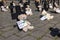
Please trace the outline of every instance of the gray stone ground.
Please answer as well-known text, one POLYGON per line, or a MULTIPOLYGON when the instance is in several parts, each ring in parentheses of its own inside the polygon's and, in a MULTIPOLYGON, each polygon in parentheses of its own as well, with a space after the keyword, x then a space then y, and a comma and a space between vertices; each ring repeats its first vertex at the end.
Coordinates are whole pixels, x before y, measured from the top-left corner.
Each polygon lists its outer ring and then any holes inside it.
MULTIPOLYGON (((33 24, 31 25, 35 26, 35 29, 32 30, 27 32, 19 31, 16 26, 15 28, 14 26, 16 22, 16 20, 12 20, 11 18, 11 14, 8 10, 8 12, 1 12, 0 10, 0 40, 60 40, 60 38, 58 37, 53 37, 50 35, 50 31, 49 28, 52 27, 56 27, 60 29, 60 14, 50 13, 55 16, 54 19, 50 20, 51 21, 45 20, 47 21, 41 21, 39 18, 39 17, 41 13, 40 12, 36 12, 35 9, 37 9, 33 6, 36 6, 32 3, 34 2, 31 2, 31 7, 33 11, 34 15, 30 16, 29 15, 27 20, 28 20, 33 24)), ((6 4, 9 5, 9 2, 6 4)), ((17 2, 16 1, 16 3, 17 3, 17 2)))

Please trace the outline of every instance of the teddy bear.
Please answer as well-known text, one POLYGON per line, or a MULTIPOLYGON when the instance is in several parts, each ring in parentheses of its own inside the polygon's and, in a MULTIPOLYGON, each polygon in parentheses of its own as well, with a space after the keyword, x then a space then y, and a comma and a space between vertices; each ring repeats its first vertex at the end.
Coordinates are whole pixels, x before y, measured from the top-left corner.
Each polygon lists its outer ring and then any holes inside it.
POLYGON ((22 14, 18 16, 19 21, 17 21, 18 28, 24 30, 22 31, 27 32, 29 30, 35 29, 34 28, 34 26, 31 26, 31 23, 25 19, 28 17, 24 14, 22 14))
POLYGON ((41 5, 38 6, 40 13, 42 10, 43 6, 41 5))
POLYGON ((25 14, 20 14, 22 15, 18 15, 18 19, 21 20, 27 19, 27 15, 25 14))
POLYGON ((53 16, 44 10, 43 9, 42 14, 43 16, 39 19, 44 20, 46 19, 49 20, 54 18, 54 16, 53 16))
POLYGON ((27 11, 25 11, 27 15, 31 15, 29 16, 33 15, 32 10, 28 4, 26 10, 27 11))
POLYGON ((53 7, 52 3, 49 3, 49 8, 52 9, 53 9, 53 7))
POLYGON ((60 13, 60 8, 58 7, 54 7, 54 9, 53 9, 56 13, 60 13))
POLYGON ((4 12, 8 11, 5 7, 3 0, 0 0, 0 3, 1 11, 5 11, 4 12))

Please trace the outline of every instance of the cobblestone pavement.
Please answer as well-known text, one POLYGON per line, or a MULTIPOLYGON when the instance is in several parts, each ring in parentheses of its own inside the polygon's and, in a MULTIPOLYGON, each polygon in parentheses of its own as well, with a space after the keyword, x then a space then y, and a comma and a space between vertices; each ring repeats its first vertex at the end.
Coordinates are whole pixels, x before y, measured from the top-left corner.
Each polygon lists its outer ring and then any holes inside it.
MULTIPOLYGON (((50 20, 51 21, 45 20, 47 21, 41 21, 39 18, 39 17, 41 13, 35 11, 36 8, 34 6, 36 5, 32 4, 35 2, 31 2, 31 7, 34 14, 33 16, 28 16, 28 17, 27 21, 28 20, 33 24, 31 25, 35 26, 35 29, 32 30, 27 32, 19 31, 16 26, 15 28, 14 26, 16 22, 16 20, 12 20, 11 18, 11 14, 8 10, 8 12, 1 12, 0 10, 0 40, 60 40, 60 38, 58 37, 53 37, 50 35, 50 31, 49 28, 52 27, 56 27, 60 29, 60 14, 50 13, 55 16, 54 19, 50 20)), ((9 6, 9 2, 7 2, 8 4, 9 6)))

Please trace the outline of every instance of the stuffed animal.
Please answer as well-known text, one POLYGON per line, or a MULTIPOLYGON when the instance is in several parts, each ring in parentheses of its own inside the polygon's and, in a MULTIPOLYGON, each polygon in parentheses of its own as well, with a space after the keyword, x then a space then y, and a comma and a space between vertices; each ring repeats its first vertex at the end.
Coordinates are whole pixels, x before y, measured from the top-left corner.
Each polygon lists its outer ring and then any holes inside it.
POLYGON ((56 7, 54 7, 54 11, 58 13, 60 13, 60 8, 56 7))
POLYGON ((44 20, 46 19, 49 20, 54 18, 55 17, 45 11, 44 9, 42 12, 42 14, 43 16, 39 19, 44 20))
POLYGON ((19 3, 20 7, 23 7, 23 4, 21 3, 19 3))
POLYGON ((27 19, 27 15, 25 14, 20 14, 22 15, 18 15, 18 19, 21 20, 27 19))
POLYGON ((17 22, 18 28, 23 30, 24 32, 28 32, 26 31, 34 29, 34 27, 30 25, 32 24, 28 21, 24 20, 21 20, 17 22))
POLYGON ((54 16, 53 16, 49 14, 44 15, 46 16, 47 20, 53 19, 54 16))
POLYGON ((34 27, 30 25, 32 24, 30 22, 25 19, 27 19, 27 15, 23 14, 22 14, 18 16, 19 21, 17 21, 18 28, 23 30, 24 32, 28 32, 26 31, 34 29, 34 27))
POLYGON ((49 8, 52 9, 53 7, 53 6, 50 2, 49 4, 49 8))
POLYGON ((47 13, 44 9, 42 12, 42 15, 46 15, 47 13))
POLYGON ((24 25, 26 25, 23 29, 23 31, 27 32, 26 31, 34 29, 34 26, 31 26, 31 23, 29 21, 25 21, 26 24, 24 25))
POLYGON ((59 7, 59 6, 55 1, 54 5, 55 3, 55 7, 59 7))
POLYGON ((31 16, 32 14, 33 16, 32 10, 29 5, 27 5, 26 12, 26 14, 31 16))
POLYGON ((8 11, 4 6, 1 6, 1 10, 5 12, 8 11))
POLYGON ((40 11, 42 11, 42 7, 43 9, 42 5, 40 5, 38 6, 40 11))

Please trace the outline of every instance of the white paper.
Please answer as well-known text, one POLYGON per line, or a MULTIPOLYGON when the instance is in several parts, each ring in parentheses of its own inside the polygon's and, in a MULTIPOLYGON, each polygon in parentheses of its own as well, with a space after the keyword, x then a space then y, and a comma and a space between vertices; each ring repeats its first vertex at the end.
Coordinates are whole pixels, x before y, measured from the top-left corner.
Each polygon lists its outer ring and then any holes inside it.
POLYGON ((19 29, 21 29, 25 27, 26 25, 27 27, 27 23, 24 21, 22 20, 17 22, 19 29))
POLYGON ((44 16, 39 19, 43 21, 46 19, 47 19, 46 16, 44 16))

